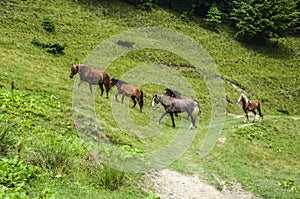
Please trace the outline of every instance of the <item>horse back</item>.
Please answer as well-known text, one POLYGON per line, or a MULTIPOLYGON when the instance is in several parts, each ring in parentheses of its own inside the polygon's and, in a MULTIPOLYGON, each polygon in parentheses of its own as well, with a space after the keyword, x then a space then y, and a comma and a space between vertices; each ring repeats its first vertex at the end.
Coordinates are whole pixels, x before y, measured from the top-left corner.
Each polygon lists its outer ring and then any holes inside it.
POLYGON ((96 85, 102 83, 104 80, 108 82, 107 83, 109 82, 109 76, 106 72, 102 71, 95 70, 87 66, 81 66, 79 71, 80 79, 87 82, 91 83, 92 85, 96 85))
POLYGON ((257 100, 251 100, 248 106, 249 108, 247 109, 252 110, 259 108, 260 108, 260 102, 257 100))
POLYGON ((136 95, 139 91, 139 89, 132 85, 128 84, 117 84, 117 87, 120 93, 124 94, 124 95, 129 97, 132 96, 136 96, 136 95))

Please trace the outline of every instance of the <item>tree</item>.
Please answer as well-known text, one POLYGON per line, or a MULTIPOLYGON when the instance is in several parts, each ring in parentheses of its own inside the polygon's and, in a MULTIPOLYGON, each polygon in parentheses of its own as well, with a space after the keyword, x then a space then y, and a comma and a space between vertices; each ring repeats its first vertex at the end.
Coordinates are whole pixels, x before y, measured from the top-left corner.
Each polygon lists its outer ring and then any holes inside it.
POLYGON ((217 6, 212 6, 208 11, 208 12, 206 16, 205 20, 210 27, 214 30, 216 29, 217 25, 221 23, 222 21, 222 16, 221 18, 222 13, 221 12, 218 8, 217 6))
POLYGON ((236 36, 238 40, 247 41, 265 41, 271 39, 276 39, 280 37, 284 36, 291 32, 293 28, 298 23, 299 19, 299 13, 296 8, 297 1, 287 0, 263 0, 265 1, 257 0, 234 0, 234 8, 231 12, 231 18, 235 23, 237 30, 236 36))

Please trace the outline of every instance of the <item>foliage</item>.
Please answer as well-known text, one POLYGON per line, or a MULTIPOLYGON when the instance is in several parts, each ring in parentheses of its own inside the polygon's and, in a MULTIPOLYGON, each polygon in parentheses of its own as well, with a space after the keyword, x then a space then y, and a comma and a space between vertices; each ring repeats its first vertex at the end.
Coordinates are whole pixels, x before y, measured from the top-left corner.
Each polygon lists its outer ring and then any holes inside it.
POLYGON ((142 10, 145 11, 150 11, 154 8, 156 4, 156 0, 125 0, 128 2, 136 6, 137 6, 137 8, 142 10))
POLYGON ((27 160, 30 164, 38 166, 44 170, 49 172, 56 176, 60 176, 66 174, 70 172, 75 164, 76 157, 77 157, 85 153, 82 145, 82 141, 73 135, 63 135, 47 131, 32 137, 34 138, 28 142, 27 151, 28 149, 27 155, 26 153, 27 160))
POLYGON ((18 157, 16 155, 15 157, 9 158, 4 158, 4 157, 0 159, 0 198, 29 198, 27 195, 25 188, 26 183, 27 183, 41 173, 40 169, 34 166, 28 165, 26 165, 23 161, 19 161, 18 157))
POLYGON ((83 166, 84 170, 87 171, 89 178, 96 179, 95 182, 94 186, 99 186, 112 190, 116 190, 121 188, 125 183, 125 173, 124 171, 120 171, 111 167, 105 163, 102 163, 99 159, 98 154, 96 153, 92 154, 91 152, 88 157, 83 166))
POLYGON ((52 20, 49 18, 44 18, 43 22, 42 23, 42 27, 47 31, 52 33, 55 32, 55 25, 53 21, 54 20, 52 20))
POLYGON ((291 32, 294 26, 299 20, 299 12, 296 11, 296 1, 285 0, 267 1, 248 0, 246 1, 241 0, 237 0, 233 2, 234 4, 234 8, 231 13, 231 18, 236 24, 238 31, 236 34, 236 38, 243 41, 251 41, 260 40, 266 41, 270 39, 276 39, 283 36, 287 35, 287 33, 291 32))
POLYGON ((286 180, 288 181, 278 181, 277 184, 281 187, 290 191, 294 193, 297 193, 298 191, 297 187, 295 185, 295 181, 291 180, 286 180))
POLYGON ((34 38, 31 42, 33 45, 41 48, 46 50, 48 53, 55 54, 61 54, 65 53, 62 51, 64 50, 66 46, 65 42, 64 44, 56 43, 45 43, 40 41, 36 38, 34 38))
POLYGON ((64 109, 63 105, 59 100, 59 96, 51 94, 47 94, 33 95, 27 92, 23 92, 16 90, 12 92, 12 91, 2 88, 4 89, 0 89, 0 98, 1 102, 0 107, 1 107, 0 124, 3 125, 8 122, 14 122, 14 126, 10 126, 10 130, 18 135, 26 135, 28 132, 35 133, 46 131, 46 126, 48 130, 58 131, 61 133, 66 133, 72 130, 72 125, 68 122, 64 116, 64 109))
POLYGON ((15 138, 12 133, 10 129, 10 126, 7 125, 3 127, 3 128, 0 132, 0 156, 4 156, 9 154, 8 153, 14 149, 16 142, 15 138))
POLYGON ((222 23, 222 16, 221 16, 222 14, 220 10, 219 10, 217 6, 212 6, 208 11, 207 15, 206 16, 205 20, 209 26, 213 28, 214 29, 216 28, 218 24, 222 23))

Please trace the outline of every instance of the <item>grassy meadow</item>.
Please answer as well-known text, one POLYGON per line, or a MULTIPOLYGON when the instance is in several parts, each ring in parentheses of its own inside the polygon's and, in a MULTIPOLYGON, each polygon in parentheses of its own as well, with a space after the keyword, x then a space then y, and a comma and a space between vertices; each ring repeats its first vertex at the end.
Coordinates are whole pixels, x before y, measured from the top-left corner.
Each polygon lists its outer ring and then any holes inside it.
MULTIPOLYGON (((205 24, 200 20, 186 22, 177 14, 158 8, 150 12, 142 11, 131 6, 117 1, 88 1, 4 0, 0 5, 0 98, 0 151, 1 155, 0 170, 0 197, 19 198, 155 198, 154 190, 145 191, 143 173, 135 173, 134 163, 138 164, 141 159, 150 162, 157 158, 157 169, 163 166, 184 173, 196 173, 204 180, 222 190, 224 185, 221 181, 228 187, 240 182, 244 189, 264 198, 298 198, 300 191, 300 64, 300 38, 290 37, 280 39, 277 45, 268 44, 260 46, 241 43, 234 40, 232 30, 221 26, 214 32, 205 28, 205 24), (131 100, 127 96, 123 104, 114 101, 115 88, 111 89, 108 99, 101 97, 98 87, 93 87, 93 96, 89 92, 88 83, 83 83, 77 91, 78 74, 73 80, 69 78, 71 63, 88 63, 90 54, 98 45, 116 35, 134 28, 147 28, 151 27, 166 28, 186 35, 200 44, 214 62, 223 80, 227 102, 223 98, 227 114, 220 134, 213 149, 204 157, 199 155, 206 138, 212 116, 211 110, 213 100, 202 74, 195 70, 189 62, 176 54, 159 49, 149 49, 133 50, 124 54, 107 66, 103 66, 112 77, 119 78, 141 66, 159 66, 162 71, 172 71, 181 75, 191 87, 194 92, 188 93, 181 84, 168 77, 167 73, 158 76, 148 77, 146 72, 143 78, 149 78, 156 83, 140 85, 144 93, 144 113, 139 113, 138 104, 133 110, 131 100), (159 125, 156 123, 163 111, 161 104, 155 110, 150 106, 153 93, 161 93, 167 85, 185 94, 194 96, 200 103, 202 113, 199 119, 198 129, 190 131, 186 130, 189 125, 185 112, 175 119, 177 128, 171 129, 171 119, 167 115, 159 125), (260 99, 265 117, 263 122, 243 126, 243 118, 235 116, 243 114, 240 104, 235 103, 241 92, 246 93, 249 99, 260 99), (132 169, 132 173, 119 170, 122 166, 132 169), (99 160, 95 150, 103 154, 104 159, 99 160), (164 159, 169 154, 178 158, 164 159), (61 52, 53 52, 58 48, 63 48, 61 52), (13 80, 14 90, 10 89, 13 80), (164 150, 168 145, 172 148, 164 150), (107 162, 115 166, 110 167, 107 162)), ((141 84, 141 80, 128 76, 127 82, 134 84, 141 84)))

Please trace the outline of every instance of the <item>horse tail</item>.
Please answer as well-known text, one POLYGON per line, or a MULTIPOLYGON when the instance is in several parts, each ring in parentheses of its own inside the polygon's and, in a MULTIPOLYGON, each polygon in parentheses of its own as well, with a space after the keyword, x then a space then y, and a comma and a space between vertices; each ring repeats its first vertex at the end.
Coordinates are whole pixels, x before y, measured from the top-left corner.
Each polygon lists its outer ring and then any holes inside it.
POLYGON ((143 92, 144 91, 140 90, 140 106, 143 107, 143 102, 144 104, 143 99, 143 92))
POLYGON ((193 111, 192 109, 191 119, 194 124, 195 126, 196 124, 195 123, 198 116, 200 115, 201 111, 199 107, 200 106, 194 106, 193 111))
POLYGON ((261 118, 262 119, 263 119, 263 115, 260 105, 260 103, 258 103, 258 105, 257 109, 261 118))

